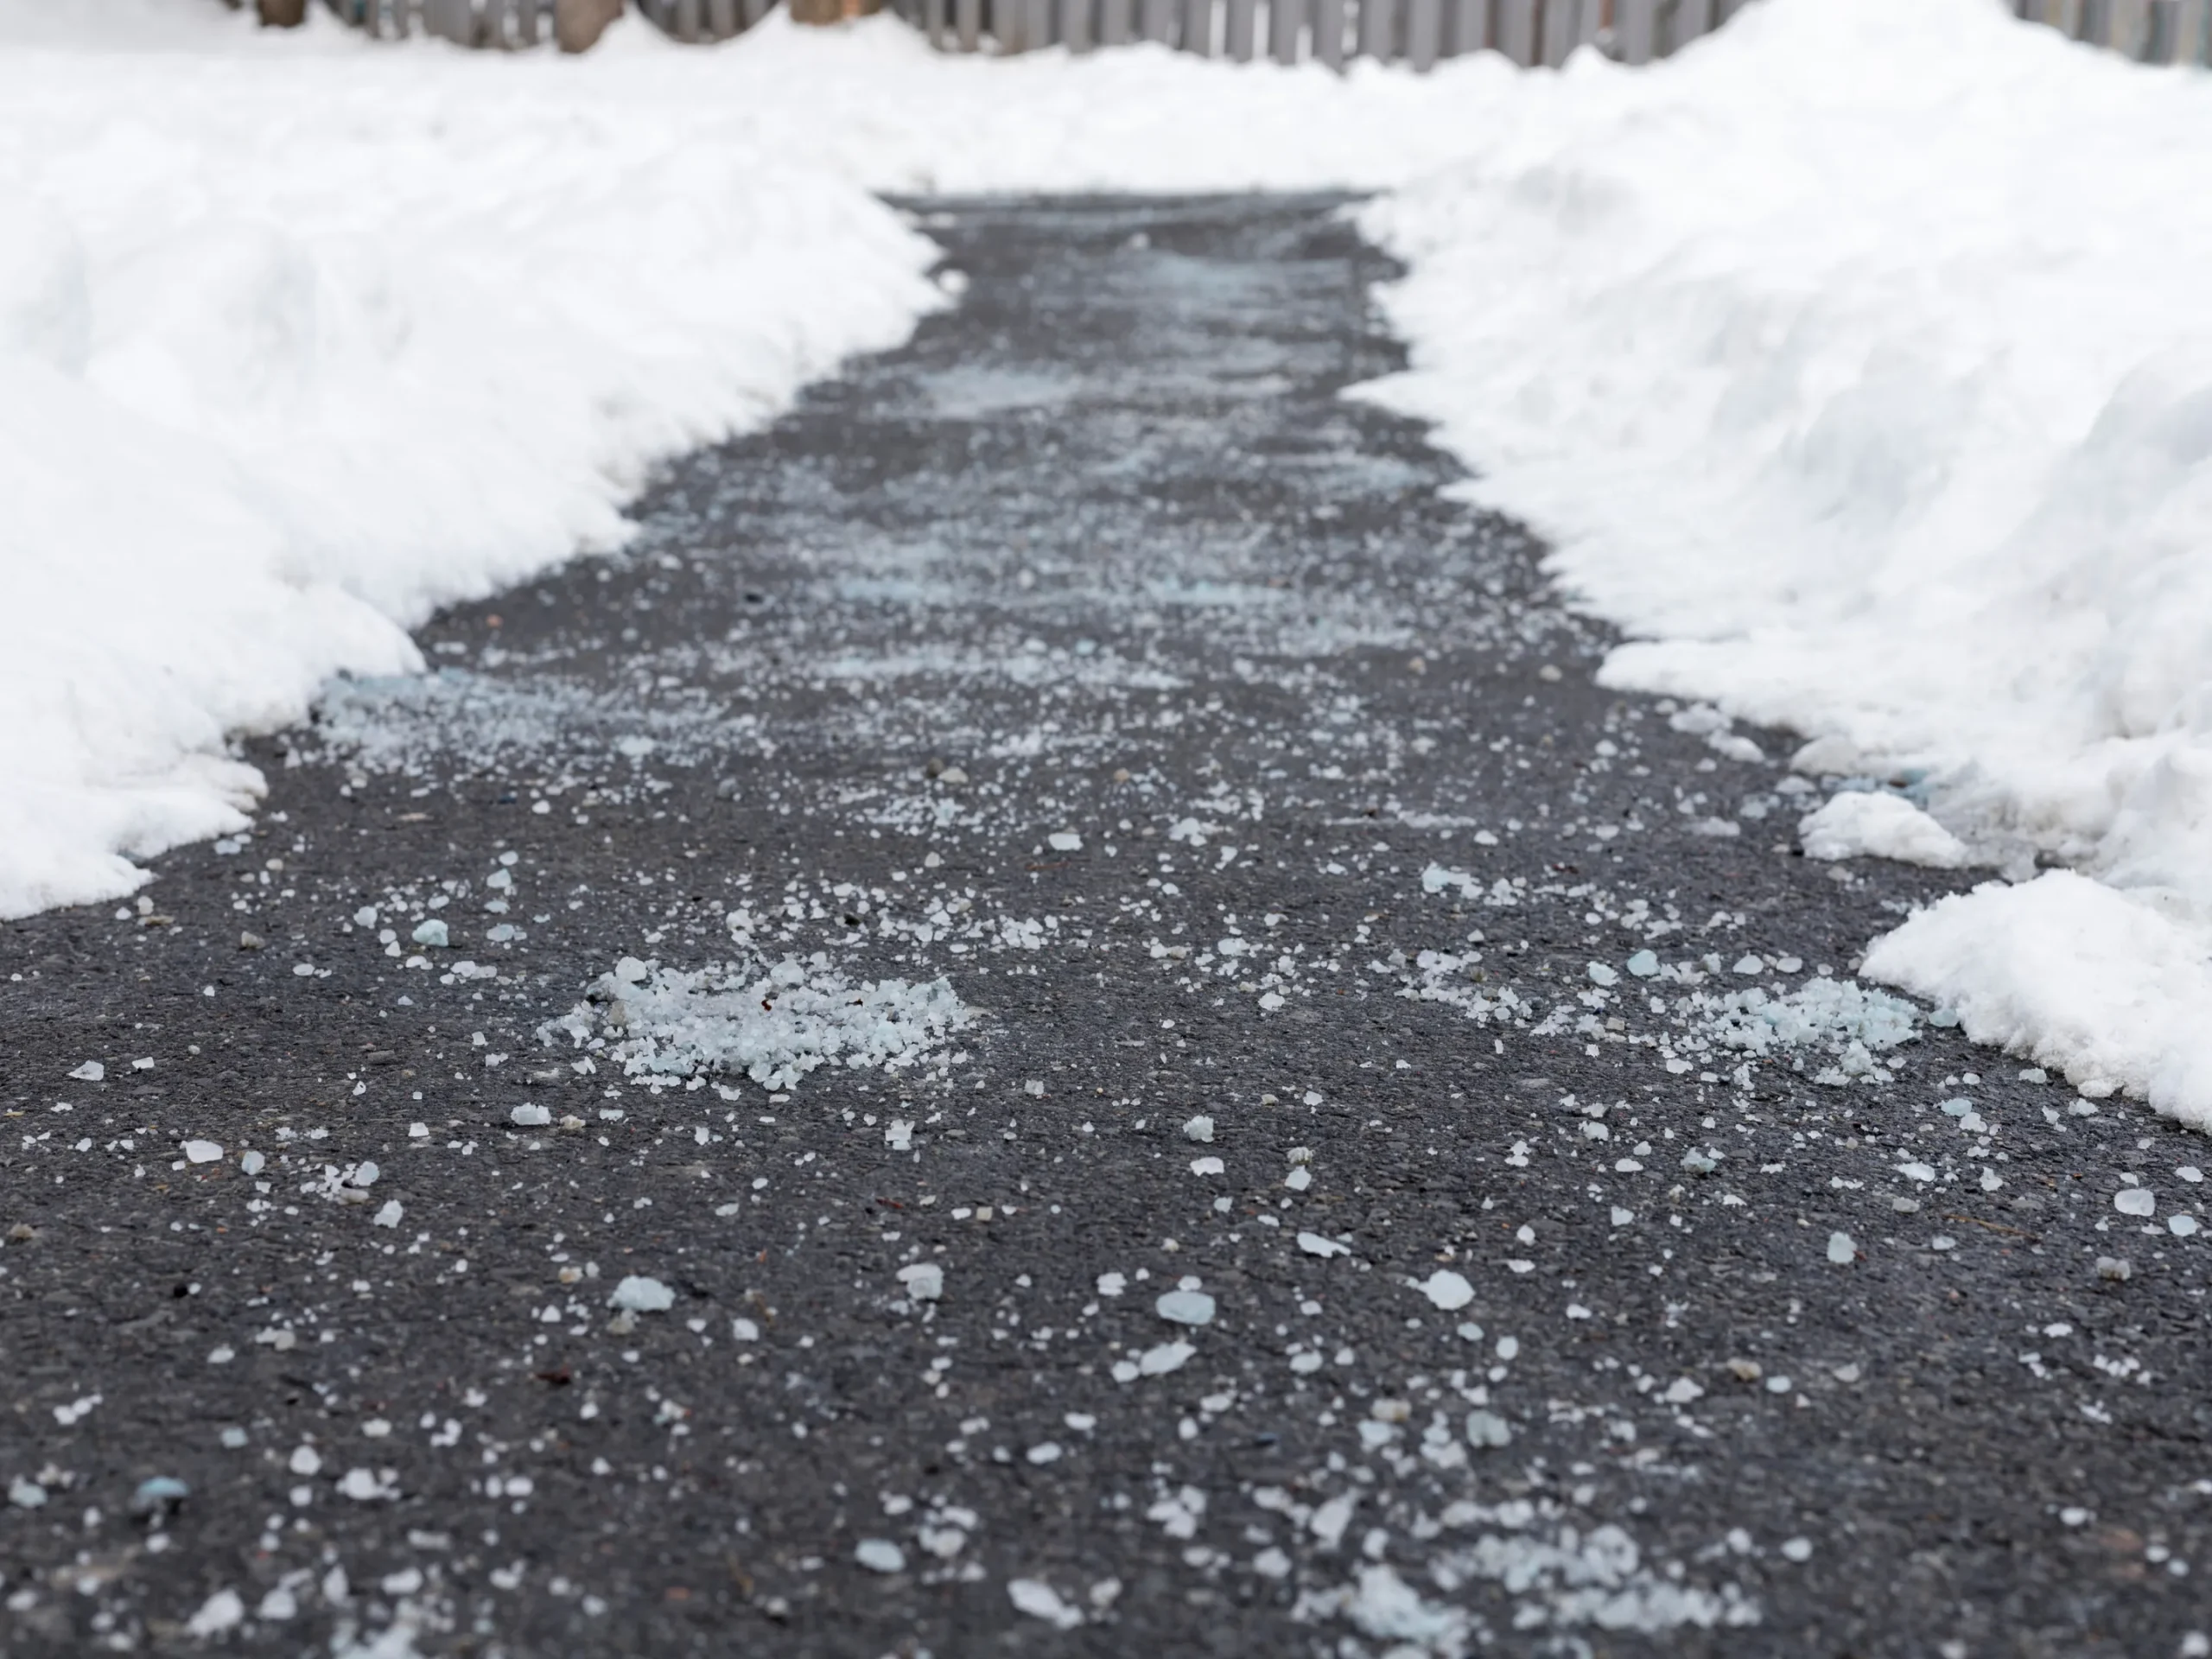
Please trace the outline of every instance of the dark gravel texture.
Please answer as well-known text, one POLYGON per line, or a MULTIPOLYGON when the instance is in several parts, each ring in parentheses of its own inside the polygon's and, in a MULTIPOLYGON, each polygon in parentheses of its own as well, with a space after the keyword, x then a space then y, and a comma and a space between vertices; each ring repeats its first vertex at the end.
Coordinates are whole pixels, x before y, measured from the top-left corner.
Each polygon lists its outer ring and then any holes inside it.
POLYGON ((2202 1143, 2124 1100, 2093 1106, 1933 1025, 1874 1060, 1889 1078, 1818 1084, 1833 1052, 1725 1052, 1691 999, 1838 978, 1898 912, 1970 878, 1797 856, 1783 734, 1729 759, 1655 702, 1593 683, 1608 636, 1548 592, 1526 532, 1437 495, 1459 473, 1414 426, 1339 394, 1400 364, 1367 299, 1389 271, 1328 200, 917 204, 969 289, 900 352, 859 364, 765 432, 687 457, 642 497, 634 544, 426 626, 430 681, 334 688, 315 728, 251 746, 271 790, 251 839, 162 857, 143 905, 52 913, 8 926, 0 1276, 11 1408, 0 1421, 0 1650, 435 1654, 1695 1654, 2126 1656, 2201 1654, 2212 1539, 2201 1242, 2168 1232, 2202 1143), (975 1021, 906 1069, 827 1066, 774 1093, 740 1076, 654 1089, 533 1034, 627 955, 690 970, 751 952, 849 980, 948 978, 975 1021), (1171 1326, 1154 1303, 1187 1274, 1218 1303, 1211 1325, 1171 1326), (607 1296, 630 1274, 665 1281, 674 1306, 619 1318, 607 1296), (1196 1351, 1165 1375, 1112 1375, 1179 1336, 1196 1351), (133 1490, 161 1475, 190 1494, 134 1518, 133 1490), (1665 976, 1592 982, 1648 945, 1665 976), (1445 1310, 1419 1284, 1462 1273, 1472 1302, 1445 1310), (941 1268, 941 1300, 911 1299, 900 1266, 941 1268), (863 1539, 898 1545, 901 1572, 855 1564, 863 1539), (2112 1203, 2139 1180, 2158 1195, 2148 1223, 2112 1203), (414 946, 435 896, 448 948, 414 946), (1967 1097, 1986 1139, 1936 1106, 1967 1097))

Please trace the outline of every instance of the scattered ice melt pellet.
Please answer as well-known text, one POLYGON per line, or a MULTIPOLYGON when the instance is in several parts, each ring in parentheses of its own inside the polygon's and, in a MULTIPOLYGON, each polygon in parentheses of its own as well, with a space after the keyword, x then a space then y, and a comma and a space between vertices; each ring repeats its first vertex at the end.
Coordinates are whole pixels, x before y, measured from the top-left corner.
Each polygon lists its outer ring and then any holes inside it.
POLYGON ((1813 1545, 1809 1540, 1802 1536, 1796 1536, 1784 1541, 1779 1548, 1783 1557, 1792 1562, 1801 1564, 1809 1560, 1813 1553, 1813 1545))
POLYGON ((1047 845, 1054 851, 1066 853, 1080 850, 1083 845, 1081 836, 1072 832, 1064 831, 1052 833, 1047 836, 1047 845))
POLYGON ((1285 1178, 1284 1185, 1293 1192, 1303 1192, 1310 1187, 1313 1179, 1310 1168, 1303 1165, 1293 1166, 1285 1178))
POLYGON ((1660 972, 1660 963, 1656 952, 1645 948, 1634 953, 1627 958, 1624 966, 1630 974, 1639 978, 1652 978, 1660 972))
POLYGON ((1039 1580, 1021 1578, 1010 1580, 1007 1585, 1008 1599, 1018 1611, 1051 1624, 1063 1630, 1071 1630, 1084 1623, 1080 1610, 1063 1600, 1050 1586, 1039 1580))
POLYGON ((884 1137, 886 1144, 891 1150, 903 1152, 912 1150, 912 1138, 915 1125, 914 1121, 893 1118, 887 1126, 884 1137))
POLYGON ((1828 1261, 1838 1265, 1850 1264, 1856 1257, 1857 1249, 1854 1242, 1847 1233, 1834 1231, 1829 1235, 1826 1253, 1828 1261))
POLYGON ((1125 1274, 1110 1271, 1098 1275, 1095 1282, 1096 1294, 1103 1297, 1116 1297, 1123 1294, 1128 1281, 1125 1274))
POLYGON ((372 1218, 373 1225, 388 1228, 396 1228, 404 1214, 404 1207, 398 1200, 393 1199, 386 1202, 376 1213, 372 1218))
POLYGON ((1334 1548, 1340 1543, 1350 1522, 1359 1496, 1356 1491, 1341 1494, 1316 1507, 1308 1522, 1309 1530, 1327 1548, 1334 1548))
POLYGON ((550 1109, 542 1106, 525 1103, 514 1107, 510 1113, 511 1122, 518 1127, 542 1127, 550 1124, 551 1118, 550 1109))
POLYGON ((1426 1281, 1416 1281, 1415 1286, 1440 1311, 1452 1312, 1466 1306, 1473 1300, 1473 1288, 1465 1276, 1451 1269, 1438 1269, 1426 1281))
POLYGON ((1465 1423, 1465 1437, 1470 1444, 1482 1448, 1501 1448, 1510 1444, 1512 1438, 1510 1426, 1504 1418, 1487 1409, 1477 1409, 1468 1412, 1465 1423))
POLYGON ((917 1262, 900 1268, 896 1275, 912 1300, 918 1301, 936 1301, 942 1298, 944 1288, 944 1272, 942 1267, 933 1262, 917 1262))
POLYGON ((1761 958, 1754 955, 1747 955, 1732 963, 1732 972, 1738 976, 1754 976, 1764 971, 1764 964, 1761 958))
POLYGON ((632 1313, 656 1313, 668 1311, 674 1304, 674 1290, 655 1277, 628 1275, 621 1280, 609 1299, 609 1306, 632 1313))
POLYGON ((2168 1217, 2166 1224, 2171 1233, 2177 1237, 2185 1237, 2193 1236, 2200 1230, 2200 1224, 2195 1217, 2183 1213, 2175 1213, 2168 1217))
POLYGON ((213 1593, 188 1620, 185 1628, 188 1635, 203 1639, 223 1634, 238 1626, 244 1619, 245 1611, 243 1600, 236 1591, 226 1588, 213 1593))
POLYGON ((362 1467, 350 1468, 339 1482, 337 1489, 342 1496, 357 1502, 367 1502, 392 1495, 389 1488, 379 1481, 372 1470, 362 1467))
POLYGON ((2132 1264, 2127 1259, 2100 1255, 2095 1266, 2101 1277, 2117 1282, 2123 1282, 2132 1278, 2132 1264))
POLYGON ((321 1455, 311 1446, 303 1445, 296 1448, 289 1457, 288 1465, 292 1473, 304 1477, 312 1477, 320 1471, 321 1465, 321 1455))
POLYGON ((68 1077, 78 1081, 96 1082, 103 1080, 105 1076, 105 1068, 101 1062, 94 1061, 86 1061, 69 1071, 68 1077))
POLYGON ((378 909, 373 906, 365 906, 354 912, 353 918, 356 925, 365 928, 375 927, 378 916, 378 909))
POLYGON ((1932 1182, 1936 1178, 1936 1172, 1932 1166, 1923 1162, 1916 1161, 1907 1161, 1895 1166, 1898 1172, 1914 1181, 1923 1183, 1932 1182))
POLYGON ((188 1161, 195 1165, 213 1162, 222 1159, 224 1149, 219 1144, 207 1140, 192 1140, 183 1142, 181 1149, 188 1161))
POLYGON ((429 947, 442 949, 449 946, 449 934, 448 925, 442 919, 433 918, 422 922, 413 931, 410 937, 415 944, 429 947))
POLYGON ((1046 1441, 1028 1448, 1025 1455, 1027 1461, 1034 1465, 1042 1466, 1059 1460, 1063 1455, 1063 1449, 1057 1442, 1046 1441))
POLYGON ((1190 1167, 1192 1173, 1200 1176, 1223 1174, 1226 1169, 1224 1161, 1220 1157, 1207 1155, 1192 1160, 1190 1167))
POLYGON ((42 1485, 18 1476, 11 1481, 9 1491, 10 1503, 15 1506, 29 1510, 41 1508, 48 1502, 48 1494, 42 1485))
POLYGON ((1351 1254, 1350 1247, 1311 1231, 1302 1231, 1297 1235, 1297 1243, 1303 1252, 1325 1259, 1351 1254))
POLYGON ((1209 1144, 1214 1140, 1215 1122, 1211 1116, 1198 1115, 1188 1119, 1183 1126, 1183 1133, 1188 1140, 1209 1144))
POLYGON ((1045 1085, 1041 1080, 1027 1080, 1023 1085, 1024 1090, 1030 1096, 1041 1098, 1046 1093, 1045 1085))
POLYGON ((151 1516, 167 1513, 178 1506, 189 1496, 190 1489, 187 1483, 174 1477, 156 1476, 143 1480, 134 1491, 128 1505, 129 1512, 135 1516, 151 1516))
POLYGON ((1619 976, 1617 970, 1604 963, 1591 962, 1586 966, 1586 975, 1592 982, 1600 987, 1610 987, 1618 983, 1619 976))
POLYGON ((2149 1190, 2139 1186, 2122 1190, 2115 1194, 2113 1201, 2114 1208, 2121 1213, 2133 1217, 2147 1217, 2155 1213, 2156 1199, 2149 1190))
POLYGON ((891 1541, 880 1539, 865 1539, 856 1544, 854 1557, 859 1565, 878 1573, 893 1574, 904 1572, 906 1566, 905 1554, 899 1546, 891 1541))
POLYGON ((1187 1343, 1176 1341, 1154 1346, 1144 1351, 1138 1358, 1138 1373, 1147 1376, 1166 1375, 1180 1369, 1196 1352, 1195 1347, 1187 1343))
POLYGON ((1776 959, 1772 964, 1776 970, 1785 975, 1794 975, 1801 971, 1804 965, 1802 959, 1794 956, 1785 956, 1776 959))
POLYGON ((1217 1306, 1214 1298, 1200 1291, 1179 1289, 1164 1294, 1156 1300, 1155 1309, 1160 1318, 1179 1325, 1201 1326, 1212 1322, 1217 1306))
POLYGON ((1634 1214, 1631 1210, 1618 1205, 1611 1206, 1610 1217, 1611 1224, 1615 1227, 1627 1226, 1634 1220, 1634 1214))
POLYGON ((239 1162, 242 1172, 250 1177, 259 1174, 265 1166, 265 1156, 258 1151, 249 1150, 241 1156, 239 1162))
POLYGON ((752 1319, 741 1317, 733 1319, 731 1324, 731 1339, 735 1342, 753 1342, 760 1339, 760 1332, 759 1325, 752 1319))
POLYGON ((1667 1403, 1678 1406, 1686 1405, 1701 1397, 1706 1391, 1701 1386, 1688 1376, 1680 1376, 1662 1394, 1662 1399, 1667 1403))
POLYGON ((2175 1170, 2176 1175, 2181 1179, 2192 1185, 2201 1183, 2203 1179, 2202 1170, 2194 1166, 2181 1166, 2175 1170))

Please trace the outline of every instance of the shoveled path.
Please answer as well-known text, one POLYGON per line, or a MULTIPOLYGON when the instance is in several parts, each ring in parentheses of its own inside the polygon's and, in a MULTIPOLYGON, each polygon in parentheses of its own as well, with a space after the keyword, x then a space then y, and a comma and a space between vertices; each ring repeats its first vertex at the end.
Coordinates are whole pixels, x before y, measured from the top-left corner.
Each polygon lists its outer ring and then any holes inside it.
POLYGON ((430 681, 336 690, 315 728, 255 747, 272 789, 252 837, 166 856, 143 904, 46 915, 7 930, 0 1288, 10 1408, 0 1416, 0 1652, 728 1653, 2199 1655, 2211 1547, 2201 1240, 2175 1234, 2198 1143, 2121 1101, 2094 1109, 1924 1020, 1900 1046, 1730 1047, 1719 1000, 1751 988, 1815 1008, 1872 935, 1953 878, 1885 866, 1834 871, 1796 855, 1785 743, 1594 685, 1605 636, 1548 596, 1525 533, 1437 494, 1458 474, 1415 428, 1340 394, 1400 362, 1367 297, 1389 271, 1328 200, 924 205, 965 298, 757 435, 691 455, 645 495, 636 543, 428 626, 430 681), (785 962, 830 1005, 944 976, 968 1023, 916 1038, 901 1065, 829 1065, 772 1090, 740 1074, 624 1076, 654 1016, 654 972, 785 962), (1214 1310, 1198 1326, 1157 1311, 1186 1280, 1214 1310), (609 1305, 626 1277, 667 1287, 665 1310, 609 1305))

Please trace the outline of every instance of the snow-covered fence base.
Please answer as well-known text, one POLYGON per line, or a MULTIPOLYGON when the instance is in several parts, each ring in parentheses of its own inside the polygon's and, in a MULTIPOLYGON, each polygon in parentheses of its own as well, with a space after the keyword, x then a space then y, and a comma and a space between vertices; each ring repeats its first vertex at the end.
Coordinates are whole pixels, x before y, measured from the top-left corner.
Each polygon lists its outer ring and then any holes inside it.
POLYGON ((1521 66, 1560 65, 1574 50, 1588 44, 1632 64, 1663 57, 1719 26, 1747 0, 898 0, 895 9, 942 50, 1017 53, 1054 45, 1078 51, 1143 41, 1241 62, 1263 57, 1287 64, 1312 60, 1338 68, 1357 56, 1427 69, 1446 58, 1492 49, 1521 66))

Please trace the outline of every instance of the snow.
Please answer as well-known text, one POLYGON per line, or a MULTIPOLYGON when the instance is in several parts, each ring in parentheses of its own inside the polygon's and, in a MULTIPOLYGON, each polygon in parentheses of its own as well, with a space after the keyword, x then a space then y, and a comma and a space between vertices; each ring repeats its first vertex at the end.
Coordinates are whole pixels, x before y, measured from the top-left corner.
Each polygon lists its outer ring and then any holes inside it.
POLYGON ((1803 851, 1810 858, 1833 861, 1870 855, 1942 868, 1955 868, 1968 861, 1970 854, 1966 843, 1927 813, 1901 796, 1878 791, 1854 791, 1840 793, 1800 820, 1799 830, 1803 851))
POLYGON ((1479 475, 1465 493, 1529 520, 1554 540, 1556 575, 1636 638, 1605 664, 1603 683, 1693 698, 1807 735, 1803 770, 1916 779, 1940 817, 1968 842, 2051 850, 2097 877, 2046 905, 2001 887, 1955 903, 1942 928, 1887 940, 1869 972, 1930 996, 1937 982, 1980 1008, 1980 1027, 2076 1079, 2102 1074, 2195 1122, 2212 1116, 2212 1036, 2196 1019, 2212 927, 2212 333, 2196 274, 2212 257, 2212 204, 2186 183, 2187 159, 2212 146, 2212 86, 2200 72, 2147 70, 2013 22, 1993 0, 1770 0, 1653 73, 1629 73, 1586 57, 1503 104, 1478 156, 1368 207, 1363 222, 1412 267, 1384 303, 1412 347, 1412 369, 1370 394, 1430 419, 1479 475), (2055 908, 2073 931, 2116 941, 2138 929, 2145 951, 2099 951, 2058 971, 2055 908), (2194 956, 2171 980, 2148 967, 2194 956))
POLYGON ((263 785, 229 742, 297 721, 327 677, 418 672, 409 624, 628 533, 620 508, 657 461, 700 441, 760 426, 846 354, 894 345, 958 283, 930 280, 938 251, 872 191, 1376 187, 1362 222, 1410 267, 1383 298, 1413 365, 1365 394, 1427 419, 1477 475, 1465 490, 1549 536, 1567 588, 1631 633, 1601 678, 1694 702, 1685 716, 1732 762, 1764 765, 1734 718, 1796 728, 1802 770, 1904 783, 1932 824, 1855 789, 1806 831, 1817 844, 2030 871, 2037 849, 2077 867, 1951 899, 1875 944, 1866 973, 1956 1007, 1969 1036, 2212 1123, 2212 1032, 2200 1020, 2212 921, 2212 320, 2196 290, 2212 251, 2212 211, 2190 168, 2212 145, 2212 88, 2200 72, 2148 70, 2012 22, 1997 0, 1766 0, 1668 63, 1632 72, 1584 54, 1560 73, 1523 73, 1484 54, 1428 74, 1230 66, 1145 48, 1001 60, 936 56, 893 21, 811 33, 775 18, 722 48, 678 48, 632 20, 583 60, 367 43, 322 16, 282 37, 215 7, 0 0, 0 552, 11 599, 0 640, 0 915, 120 895, 146 879, 130 860, 241 827, 263 785))

